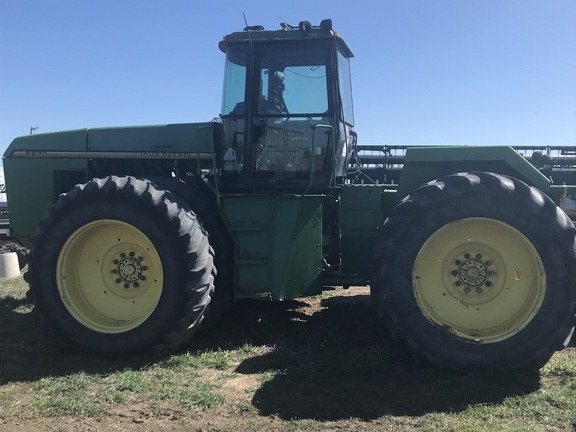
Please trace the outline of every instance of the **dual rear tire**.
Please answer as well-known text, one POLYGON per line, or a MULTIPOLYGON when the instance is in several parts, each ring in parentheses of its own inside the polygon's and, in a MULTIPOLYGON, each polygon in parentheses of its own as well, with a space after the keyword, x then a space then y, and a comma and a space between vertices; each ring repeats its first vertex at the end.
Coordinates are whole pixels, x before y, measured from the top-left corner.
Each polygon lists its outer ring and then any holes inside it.
POLYGON ((110 176, 77 186, 48 209, 32 242, 27 279, 30 285, 29 297, 33 300, 41 317, 67 345, 106 356, 121 356, 154 349, 160 352, 174 351, 189 340, 201 324, 213 292, 215 271, 213 251, 204 228, 188 205, 171 192, 159 189, 154 183, 144 179, 110 176))
POLYGON ((576 310, 575 229, 569 218, 543 193, 513 178, 482 172, 451 175, 426 184, 402 200, 386 221, 372 263, 371 293, 382 323, 395 340, 407 346, 416 358, 448 369, 475 370, 537 369, 547 362, 553 353, 566 345, 574 327, 576 310))

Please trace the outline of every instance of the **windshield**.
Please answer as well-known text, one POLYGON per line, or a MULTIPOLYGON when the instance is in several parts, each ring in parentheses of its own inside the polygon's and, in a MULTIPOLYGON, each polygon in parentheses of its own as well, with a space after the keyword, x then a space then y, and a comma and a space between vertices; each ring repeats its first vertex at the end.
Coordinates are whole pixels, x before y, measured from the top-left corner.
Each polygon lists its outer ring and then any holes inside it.
POLYGON ((325 114, 328 110, 328 98, 326 68, 326 54, 324 50, 310 50, 306 51, 300 50, 276 49, 269 48, 264 52, 261 59, 260 82, 260 96, 258 108, 258 113, 262 115, 271 114, 325 114))

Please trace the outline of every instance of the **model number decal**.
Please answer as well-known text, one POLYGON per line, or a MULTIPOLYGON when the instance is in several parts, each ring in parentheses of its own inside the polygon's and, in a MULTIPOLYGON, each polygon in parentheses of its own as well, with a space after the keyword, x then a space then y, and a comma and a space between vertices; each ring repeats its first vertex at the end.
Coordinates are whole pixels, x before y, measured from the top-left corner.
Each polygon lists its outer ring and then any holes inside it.
POLYGON ((25 157, 30 158, 47 158, 48 156, 48 152, 44 151, 26 151, 25 153, 25 157))

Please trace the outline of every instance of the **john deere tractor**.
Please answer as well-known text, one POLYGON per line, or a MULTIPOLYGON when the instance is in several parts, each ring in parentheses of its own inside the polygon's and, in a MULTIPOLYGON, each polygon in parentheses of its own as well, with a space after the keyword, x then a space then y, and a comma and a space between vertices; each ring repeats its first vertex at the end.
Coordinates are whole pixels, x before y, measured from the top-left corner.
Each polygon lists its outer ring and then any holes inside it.
POLYGON ((409 147, 395 157, 387 146, 378 147, 379 157, 367 157, 367 148, 356 144, 350 74, 352 52, 327 19, 317 26, 305 22, 271 31, 255 26, 228 35, 218 44, 225 57, 224 84, 221 115, 209 122, 79 130, 16 137, 3 156, 13 236, 30 249, 26 277, 35 309, 52 333, 72 347, 105 356, 128 356, 144 351, 173 352, 189 342, 199 328, 220 316, 237 299, 280 300, 319 294, 325 286, 368 285, 382 326, 418 359, 457 370, 537 369, 568 343, 575 324, 576 300, 575 226, 566 213, 576 191, 576 165, 574 147, 556 156, 545 150, 526 158, 511 147, 409 147), (538 155, 550 163, 537 167, 533 163, 538 155))

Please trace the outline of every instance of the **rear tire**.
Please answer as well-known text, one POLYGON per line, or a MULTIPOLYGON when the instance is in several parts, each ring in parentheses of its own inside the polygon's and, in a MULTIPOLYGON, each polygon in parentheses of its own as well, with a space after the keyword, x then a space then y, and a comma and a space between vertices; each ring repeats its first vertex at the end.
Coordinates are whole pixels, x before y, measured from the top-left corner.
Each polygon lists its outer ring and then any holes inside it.
POLYGON ((189 340, 202 322, 213 288, 214 273, 213 256, 205 231, 188 206, 171 193, 157 188, 150 181, 129 177, 112 176, 104 179, 95 179, 74 189, 49 208, 32 242, 29 265, 30 296, 44 321, 55 334, 74 347, 106 356, 122 356, 153 349, 162 352, 173 351, 189 340))
POLYGON ((384 224, 382 236, 374 253, 371 292, 380 318, 394 339, 408 346, 414 357, 448 369, 477 370, 537 369, 547 362, 555 351, 564 347, 574 326, 576 310, 576 294, 575 229, 571 221, 546 195, 516 179, 489 173, 479 172, 451 175, 426 184, 405 198, 393 211, 384 224))
POLYGON ((202 330, 205 330, 215 325, 233 302, 233 284, 234 250, 233 242, 219 212, 214 193, 208 189, 200 177, 196 177, 187 183, 175 179, 159 178, 149 178, 152 182, 162 189, 171 191, 186 202, 200 219, 209 236, 209 242, 214 251, 214 263, 218 271, 215 275, 214 290, 209 307, 206 312, 202 330))

